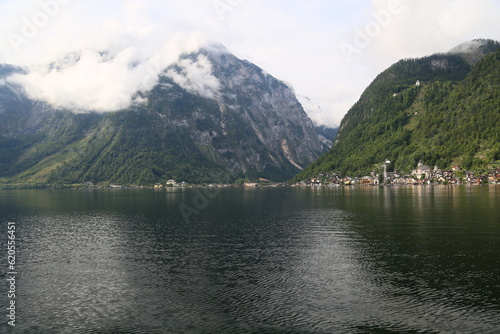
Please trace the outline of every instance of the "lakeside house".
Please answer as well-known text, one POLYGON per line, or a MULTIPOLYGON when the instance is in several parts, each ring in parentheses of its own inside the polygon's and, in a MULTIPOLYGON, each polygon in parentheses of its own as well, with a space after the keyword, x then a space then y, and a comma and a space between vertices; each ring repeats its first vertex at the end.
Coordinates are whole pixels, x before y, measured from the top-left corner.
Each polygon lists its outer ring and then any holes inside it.
MULTIPOLYGON (((463 171, 460 166, 453 166, 451 170, 442 170, 436 166, 432 169, 421 161, 419 161, 417 168, 408 175, 401 175, 396 172, 387 172, 387 183, 395 185, 417 185, 446 184, 457 185, 462 184, 479 185, 488 183, 495 184, 500 184, 500 168, 495 169, 486 174, 476 175, 476 173, 469 171, 463 171)), ((323 185, 327 186, 344 185, 348 186, 353 185, 378 185, 381 176, 373 171, 371 176, 357 177, 353 177, 349 176, 341 177, 338 172, 333 172, 319 175, 311 179, 302 181, 296 184, 300 186, 319 186, 323 185)))
POLYGON ((378 185, 379 183, 379 178, 377 177, 368 176, 364 176, 364 177, 360 179, 359 184, 362 185, 378 185))
POLYGON ((493 171, 488 174, 488 179, 490 183, 495 183, 500 184, 500 168, 497 169, 493 171))

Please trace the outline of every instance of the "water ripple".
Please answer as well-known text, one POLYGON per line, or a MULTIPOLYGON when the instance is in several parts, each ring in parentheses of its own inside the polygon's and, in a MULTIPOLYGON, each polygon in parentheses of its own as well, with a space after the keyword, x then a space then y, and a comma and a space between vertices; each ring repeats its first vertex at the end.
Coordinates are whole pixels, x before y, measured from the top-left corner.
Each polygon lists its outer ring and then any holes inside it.
MULTIPOLYGON (((137 198, 141 203, 131 211, 131 200, 128 196, 123 207, 119 205, 121 199, 112 197, 112 210, 59 210, 19 215, 21 244, 19 258, 19 333, 362 333, 494 333, 500 331, 500 299, 498 278, 500 273, 499 244, 500 228, 493 218, 485 219, 483 229, 464 217, 468 213, 455 206, 462 220, 449 222, 435 207, 450 200, 435 193, 433 206, 425 202, 429 198, 403 190, 395 190, 411 199, 406 202, 389 203, 380 201, 392 196, 375 190, 345 193, 335 189, 328 193, 286 192, 248 194, 239 198, 237 193, 222 194, 215 203, 189 224, 179 220, 175 213, 177 201, 171 193, 165 208, 152 210, 147 204, 152 198, 137 198), (216 210, 228 201, 232 204, 225 213, 216 210)), ((4 318, 0 324, 2 332, 10 333, 4 318)), ((496 202, 490 200, 492 213, 497 213, 496 202)), ((0 288, 0 294, 5 295, 5 286, 0 288)), ((78 203, 79 196, 71 202, 78 203)))

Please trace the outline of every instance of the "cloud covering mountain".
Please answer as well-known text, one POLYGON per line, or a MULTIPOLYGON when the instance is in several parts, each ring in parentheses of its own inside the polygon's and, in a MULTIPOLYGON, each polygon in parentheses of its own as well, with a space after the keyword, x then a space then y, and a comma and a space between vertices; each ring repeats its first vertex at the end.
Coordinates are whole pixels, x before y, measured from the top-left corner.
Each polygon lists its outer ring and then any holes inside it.
POLYGON ((292 83, 298 93, 310 97, 323 111, 314 115, 314 122, 332 125, 337 124, 375 76, 397 60, 449 49, 463 41, 478 38, 500 39, 500 32, 497 14, 500 10, 500 2, 493 0, 445 0, 437 2, 430 0, 414 1, 410 0, 310 1, 217 0, 213 1, 193 0, 189 1, 159 0, 136 1, 132 0, 86 1, 62 0, 2 0, 0 4, 0 62, 25 66, 37 64, 47 64, 77 50, 82 50, 85 54, 84 64, 58 72, 50 71, 45 67, 36 70, 37 76, 19 78, 33 96, 45 96, 54 103, 66 106, 71 98, 75 107, 108 110, 125 105, 135 100, 134 91, 149 88, 159 72, 183 53, 194 50, 202 44, 217 42, 223 43, 240 58, 247 59, 287 82, 292 83), (346 44, 353 45, 357 51, 352 58, 347 58, 340 48, 346 44), (118 80, 102 79, 98 82, 89 76, 97 71, 118 80), (98 52, 107 52, 114 56, 113 60, 102 60, 98 52), (69 73, 79 76, 80 82, 72 82, 69 73), (68 92, 70 86, 81 90, 81 94, 68 92), (54 87, 54 81, 65 82, 63 87, 54 87), (388 16, 387 11, 393 7, 398 9, 388 16), (105 94, 110 96, 109 101, 102 101, 105 94))
POLYGON ((12 83, 27 79, 36 80, 35 74, 23 74, 19 68, 0 65, 0 78, 8 77, 5 85, 0 87, 0 157, 0 177, 8 178, 9 183, 33 184, 38 182, 54 184, 94 183, 135 184, 150 185, 173 178, 192 183, 228 182, 243 178, 286 181, 328 149, 320 140, 312 122, 298 101, 292 88, 248 61, 239 59, 220 46, 210 46, 183 55, 156 76, 156 84, 152 88, 127 97, 137 88, 147 88, 154 80, 142 82, 140 72, 147 62, 135 62, 134 54, 118 54, 88 52, 74 53, 60 61, 50 64, 45 77, 40 76, 53 90, 36 91, 37 84, 33 82, 33 92, 48 99, 48 93, 58 91, 57 102, 69 110, 62 110, 40 100, 24 96, 12 83), (103 80, 116 73, 121 74, 112 82, 117 85, 114 90, 99 86, 102 74, 103 80), (65 84, 71 83, 78 86, 68 87, 68 98, 64 99, 65 84), (102 113, 91 113, 86 103, 102 113), (118 107, 124 107, 120 112, 106 112, 118 107), (99 68, 102 73, 86 73, 99 68), (60 84, 50 80, 69 80, 60 84), (81 97, 70 95, 80 90, 81 97), (109 89, 101 95, 98 89, 109 89), (85 81, 88 85, 78 85, 80 81, 85 81))
POLYGON ((190 59, 183 59, 177 64, 177 68, 168 70, 165 75, 170 78, 181 87, 189 92, 197 94, 202 97, 213 99, 216 99, 220 94, 220 84, 217 78, 212 73, 212 66, 206 56, 202 55, 198 55, 194 61, 190 59))
MULTIPOLYGON (((180 54, 193 51, 200 45, 196 42, 190 43, 176 41, 168 44, 147 58, 142 58, 138 49, 133 47, 126 48, 116 53, 99 51, 88 49, 72 53, 58 61, 47 64, 27 67, 27 73, 21 74, 15 74, 5 79, 10 83, 23 87, 30 98, 37 100, 43 100, 56 107, 71 110, 75 112, 84 112, 88 111, 107 112, 119 110, 127 107, 134 103, 142 102, 142 98, 135 93, 140 91, 146 92, 152 89, 158 82, 158 76, 165 68, 177 60, 180 54)), ((200 59, 196 62, 190 63, 186 61, 180 64, 181 71, 177 73, 170 71, 167 75, 172 76, 175 82, 192 92, 196 91, 203 96, 212 95, 218 83, 210 75, 210 66, 205 59, 200 59)))

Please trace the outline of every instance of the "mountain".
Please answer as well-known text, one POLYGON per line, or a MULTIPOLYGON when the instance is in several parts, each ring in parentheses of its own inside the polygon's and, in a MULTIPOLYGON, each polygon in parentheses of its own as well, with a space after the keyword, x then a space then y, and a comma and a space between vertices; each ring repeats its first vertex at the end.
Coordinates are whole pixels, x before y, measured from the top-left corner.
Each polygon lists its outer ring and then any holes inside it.
POLYGON ((481 39, 477 39, 475 40, 469 41, 461 44, 448 51, 447 54, 454 55, 459 55, 463 59, 470 65, 474 65, 482 59, 486 55, 496 51, 499 47, 499 42, 493 40, 481 39))
MULTIPOLYGON (((293 90, 252 63, 237 58, 221 46, 215 45, 181 56, 178 62, 168 67, 160 74, 158 83, 151 91, 136 93, 139 102, 126 109, 109 113, 77 113, 56 108, 45 102, 27 98, 20 87, 11 84, 7 78, 13 73, 22 73, 21 69, 3 64, 0 68, 0 183, 33 184, 78 184, 89 182, 96 184, 149 185, 171 179, 193 183, 229 182, 242 178, 257 180, 261 178, 279 181, 289 179, 325 151, 311 121, 296 98, 293 90)), ((77 53, 51 65, 52 71, 80 60, 77 53)))
POLYGON ((380 74, 363 93, 358 102, 351 108, 343 119, 334 145, 328 153, 322 156, 297 176, 297 180, 310 178, 322 173, 337 171, 345 175, 366 175, 388 159, 392 162, 388 169, 408 173, 421 159, 425 164, 444 168, 459 164, 466 169, 484 169, 488 163, 500 160, 500 43, 489 40, 475 40, 459 46, 448 52, 417 59, 407 59, 399 61, 380 74))
MULTIPOLYGON (((338 131, 338 127, 333 127, 325 125, 315 125, 315 129, 318 134, 318 137, 324 148, 326 152, 331 148, 335 140, 336 135, 338 131)), ((323 113, 320 106, 312 101, 310 98, 302 95, 297 95, 298 99, 305 111, 313 120, 316 118, 320 118, 323 113)))
POLYGON ((325 125, 321 125, 319 126, 315 126, 315 129, 318 134, 318 136, 320 141, 323 145, 325 149, 325 150, 329 150, 333 145, 335 141, 335 139, 339 129, 337 128, 333 128, 325 125))

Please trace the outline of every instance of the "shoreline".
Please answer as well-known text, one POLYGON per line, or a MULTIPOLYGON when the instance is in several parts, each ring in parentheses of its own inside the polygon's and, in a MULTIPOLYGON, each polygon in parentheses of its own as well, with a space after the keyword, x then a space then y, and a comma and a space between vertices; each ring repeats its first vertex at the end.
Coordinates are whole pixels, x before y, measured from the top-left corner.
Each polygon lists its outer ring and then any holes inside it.
POLYGON ((446 184, 439 183, 425 184, 372 184, 368 185, 362 184, 332 184, 312 185, 276 183, 262 184, 255 186, 234 185, 230 184, 191 185, 183 187, 165 187, 159 188, 152 186, 99 186, 87 187, 80 185, 63 185, 19 184, 0 184, 0 190, 151 190, 160 191, 172 189, 178 190, 197 189, 211 188, 224 189, 229 189, 233 188, 244 189, 275 188, 350 188, 363 188, 386 187, 430 187, 441 186, 445 187, 464 186, 495 186, 500 185, 500 183, 462 183, 456 184, 452 183, 446 184))

